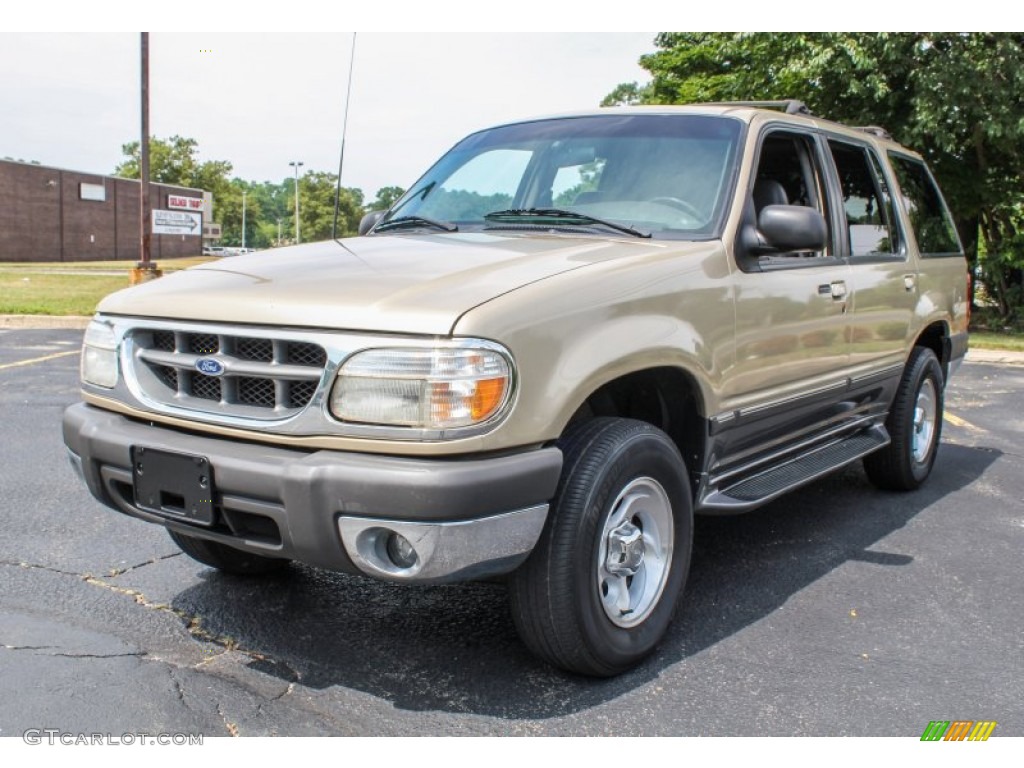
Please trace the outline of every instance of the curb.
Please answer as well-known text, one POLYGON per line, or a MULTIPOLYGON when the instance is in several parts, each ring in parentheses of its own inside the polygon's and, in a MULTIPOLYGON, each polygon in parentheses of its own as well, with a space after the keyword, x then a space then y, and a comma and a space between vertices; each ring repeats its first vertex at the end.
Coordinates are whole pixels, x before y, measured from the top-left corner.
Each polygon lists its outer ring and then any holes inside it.
POLYGON ((91 320, 91 316, 58 316, 36 315, 0 315, 0 329, 85 329, 91 320))
POLYGON ((969 348, 965 361, 971 363, 1005 364, 1014 365, 1024 365, 1024 352, 1005 350, 985 349, 969 348))

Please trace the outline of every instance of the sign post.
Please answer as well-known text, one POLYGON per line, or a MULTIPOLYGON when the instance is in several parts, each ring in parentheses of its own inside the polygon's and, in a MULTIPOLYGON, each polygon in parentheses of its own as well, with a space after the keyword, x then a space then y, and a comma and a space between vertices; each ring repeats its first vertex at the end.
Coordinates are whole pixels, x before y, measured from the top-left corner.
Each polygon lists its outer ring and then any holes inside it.
POLYGON ((141 34, 141 130, 140 153, 140 259, 130 274, 130 285, 152 280, 162 274, 151 260, 151 240, 149 186, 149 39, 147 31, 141 34))

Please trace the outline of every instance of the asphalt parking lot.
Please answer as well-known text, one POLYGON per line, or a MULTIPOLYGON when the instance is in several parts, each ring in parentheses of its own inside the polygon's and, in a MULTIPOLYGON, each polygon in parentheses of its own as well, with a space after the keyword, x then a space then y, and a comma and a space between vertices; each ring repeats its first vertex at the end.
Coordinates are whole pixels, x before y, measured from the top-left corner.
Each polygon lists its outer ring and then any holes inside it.
POLYGON ((1020 574, 1024 539, 1023 367, 965 363, 949 386, 942 449, 930 483, 913 495, 875 491, 857 465, 744 517, 698 520, 692 572, 676 623, 658 652, 636 671, 608 681, 584 680, 554 671, 532 658, 516 637, 499 583, 409 588, 294 565, 282 576, 257 581, 222 575, 181 555, 162 529, 122 516, 95 503, 68 466, 60 434, 61 413, 77 394, 78 330, 0 330, 0 678, 11 695, 0 697, 0 736, 18 736, 29 728, 57 728, 69 732, 172 732, 216 735, 798 735, 919 736, 931 720, 996 720, 995 736, 1024 736, 1024 617, 1020 574))

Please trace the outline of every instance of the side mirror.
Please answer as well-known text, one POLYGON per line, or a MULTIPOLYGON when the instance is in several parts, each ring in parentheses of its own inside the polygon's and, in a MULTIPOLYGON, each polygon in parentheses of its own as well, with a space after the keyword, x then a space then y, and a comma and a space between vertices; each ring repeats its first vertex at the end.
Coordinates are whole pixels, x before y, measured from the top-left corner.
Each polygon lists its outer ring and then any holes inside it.
POLYGON ((371 211, 362 217, 359 224, 358 233, 361 236, 366 235, 384 215, 387 211, 371 211))
POLYGON ((817 210, 803 206, 781 205, 767 205, 761 212, 758 218, 758 230, 766 245, 778 252, 811 251, 820 251, 825 247, 828 235, 827 227, 823 216, 817 210))

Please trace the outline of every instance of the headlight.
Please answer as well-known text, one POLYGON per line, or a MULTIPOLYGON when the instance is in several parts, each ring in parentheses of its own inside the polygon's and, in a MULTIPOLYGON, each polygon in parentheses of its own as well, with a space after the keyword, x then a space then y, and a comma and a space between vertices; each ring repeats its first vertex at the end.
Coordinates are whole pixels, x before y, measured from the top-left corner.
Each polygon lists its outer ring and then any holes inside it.
POLYGON ((496 350, 480 347, 426 349, 404 348, 367 350, 353 355, 340 368, 330 397, 330 411, 339 419, 346 422, 431 429, 449 429, 480 424, 497 415, 508 401, 512 390, 511 366, 506 356, 496 350))
POLYGON ((81 360, 80 373, 82 380, 91 384, 112 389, 118 382, 117 339, 111 326, 93 319, 87 328, 84 336, 81 360))

